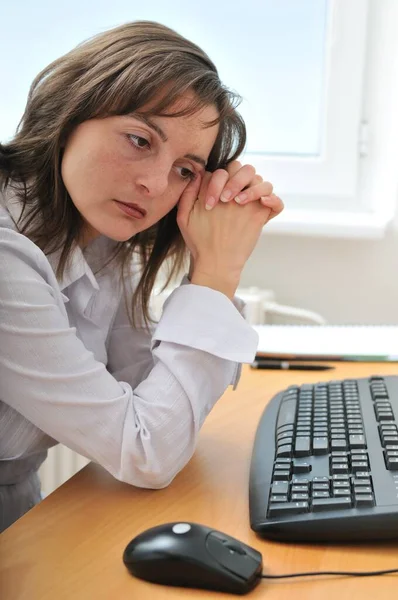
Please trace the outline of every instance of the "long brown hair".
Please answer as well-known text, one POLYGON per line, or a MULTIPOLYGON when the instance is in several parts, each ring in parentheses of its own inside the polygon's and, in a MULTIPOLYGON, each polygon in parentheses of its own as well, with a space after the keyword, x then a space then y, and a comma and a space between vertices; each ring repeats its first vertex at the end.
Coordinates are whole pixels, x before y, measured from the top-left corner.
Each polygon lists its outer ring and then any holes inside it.
MULTIPOLYGON (((167 27, 149 20, 128 23, 95 36, 53 62, 36 76, 30 88, 26 108, 13 141, 0 146, 0 184, 2 188, 13 187, 23 206, 20 232, 27 236, 46 254, 61 250, 56 276, 61 278, 73 248, 83 232, 83 220, 73 203, 63 183, 60 172, 62 149, 68 137, 77 125, 89 119, 128 114, 138 110, 163 90, 167 91, 146 115, 177 116, 192 114, 206 105, 215 105, 218 111, 219 132, 206 167, 209 171, 224 167, 242 152, 246 139, 245 124, 235 108, 241 98, 221 84, 215 65, 199 47, 167 27), (166 110, 188 90, 194 91, 194 100, 182 111, 170 113, 166 110)), ((138 253, 142 267, 142 274, 134 294, 130 321, 134 324, 138 306, 147 325, 150 318, 148 308, 149 299, 159 270, 165 260, 170 265, 168 281, 180 271, 186 258, 186 248, 176 221, 176 207, 156 224, 125 242, 118 243, 111 260, 115 259, 120 266, 122 275, 127 274, 134 252, 138 253)), ((123 286, 128 277, 122 276, 123 286)))

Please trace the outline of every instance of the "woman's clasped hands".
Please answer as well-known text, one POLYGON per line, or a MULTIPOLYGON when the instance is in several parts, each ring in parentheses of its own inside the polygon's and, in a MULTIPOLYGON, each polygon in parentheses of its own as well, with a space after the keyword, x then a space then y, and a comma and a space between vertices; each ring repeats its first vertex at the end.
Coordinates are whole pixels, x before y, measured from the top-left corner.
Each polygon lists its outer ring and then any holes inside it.
POLYGON ((228 287, 233 295, 238 284, 242 269, 255 247, 264 225, 283 210, 284 205, 281 199, 273 193, 273 186, 256 173, 254 167, 250 165, 242 166, 240 162, 234 161, 225 169, 219 169, 212 173, 205 171, 187 186, 179 202, 177 222, 191 255, 190 277, 193 283, 196 275, 212 281, 230 282, 228 287))

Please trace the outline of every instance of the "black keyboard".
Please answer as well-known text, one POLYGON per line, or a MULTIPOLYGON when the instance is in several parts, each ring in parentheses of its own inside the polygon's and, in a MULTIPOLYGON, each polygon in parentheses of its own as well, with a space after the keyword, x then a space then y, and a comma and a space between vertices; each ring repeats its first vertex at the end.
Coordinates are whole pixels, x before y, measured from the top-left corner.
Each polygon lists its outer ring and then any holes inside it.
POLYGON ((251 528, 262 536, 280 541, 350 541, 398 538, 398 376, 375 376, 368 378, 340 380, 290 387, 274 396, 266 408, 258 425, 251 462, 249 494, 251 528))

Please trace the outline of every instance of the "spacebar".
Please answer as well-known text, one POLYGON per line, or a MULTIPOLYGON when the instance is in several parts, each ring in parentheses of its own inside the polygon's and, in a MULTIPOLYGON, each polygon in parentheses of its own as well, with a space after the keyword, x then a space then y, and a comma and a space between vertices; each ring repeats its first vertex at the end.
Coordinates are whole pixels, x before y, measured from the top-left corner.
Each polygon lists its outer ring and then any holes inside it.
POLYGON ((285 425, 293 425, 295 422, 296 411, 297 401, 296 399, 290 399, 282 402, 280 408, 278 415, 277 425, 277 429, 285 425))

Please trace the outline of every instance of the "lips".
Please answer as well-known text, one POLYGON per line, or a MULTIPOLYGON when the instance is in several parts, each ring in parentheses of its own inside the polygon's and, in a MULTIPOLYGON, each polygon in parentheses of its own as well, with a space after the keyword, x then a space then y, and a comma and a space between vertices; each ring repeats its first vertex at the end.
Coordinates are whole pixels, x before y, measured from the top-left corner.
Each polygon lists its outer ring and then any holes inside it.
POLYGON ((145 209, 134 203, 129 203, 121 201, 116 200, 116 202, 136 210, 140 212, 144 217, 146 216, 147 212, 145 209))
POLYGON ((138 205, 133 203, 125 203, 114 199, 115 204, 118 208, 120 210, 125 214, 134 219, 140 219, 138 220, 144 219, 146 214, 146 210, 142 208, 138 205))

